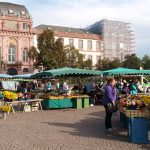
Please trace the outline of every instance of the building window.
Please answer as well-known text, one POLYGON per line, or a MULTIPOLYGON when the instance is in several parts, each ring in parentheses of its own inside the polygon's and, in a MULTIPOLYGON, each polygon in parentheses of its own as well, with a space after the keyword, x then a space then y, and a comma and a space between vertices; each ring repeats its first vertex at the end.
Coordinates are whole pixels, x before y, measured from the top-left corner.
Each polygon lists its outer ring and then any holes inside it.
POLYGON ((92 40, 88 40, 87 43, 87 48, 88 50, 92 50, 92 40))
POLYGON ((28 29, 28 24, 27 23, 23 23, 23 29, 26 30, 28 29))
POLYGON ((16 57, 16 50, 14 46, 10 46, 8 50, 8 62, 11 63, 15 63, 16 57))
POLYGON ((69 44, 70 46, 74 46, 74 40, 73 39, 69 39, 69 44))
POLYGON ((92 60, 92 55, 88 55, 87 59, 88 59, 92 60))
POLYGON ((24 68, 23 71, 24 73, 28 73, 29 71, 29 69, 28 68, 24 68))
POLYGON ((101 48, 101 42, 100 41, 96 41, 96 50, 100 50, 101 48))
POLYGON ((22 15, 25 15, 25 12, 23 11, 22 10, 20 14, 22 15))
POLYGON ((25 49, 23 51, 23 62, 28 62, 28 51, 29 50, 25 49))
POLYGON ((79 40, 79 41, 78 45, 79 43, 78 47, 79 49, 83 49, 83 40, 79 40))
POLYGON ((9 14, 13 14, 13 10, 9 9, 8 12, 9 14))

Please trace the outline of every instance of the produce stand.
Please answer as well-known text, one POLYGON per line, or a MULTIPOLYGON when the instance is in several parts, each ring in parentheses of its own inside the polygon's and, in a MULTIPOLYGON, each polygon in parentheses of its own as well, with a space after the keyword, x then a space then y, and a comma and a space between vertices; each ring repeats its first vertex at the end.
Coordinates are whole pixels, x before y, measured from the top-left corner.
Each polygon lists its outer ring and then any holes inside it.
POLYGON ((73 102, 71 98, 64 98, 62 99, 44 99, 42 103, 43 108, 49 109, 64 108, 73 108, 73 102))
POLYGON ((119 104, 120 116, 120 121, 123 125, 128 131, 128 136, 130 140, 132 143, 141 144, 147 144, 148 142, 148 120, 150 117, 150 111, 149 107, 150 101, 150 96, 145 96, 139 95, 141 96, 130 96, 121 99, 119 104))
POLYGON ((53 96, 49 95, 49 97, 47 94, 46 98, 44 95, 43 99, 44 99, 42 103, 43 108, 47 109, 68 108, 77 108, 75 109, 88 108, 89 106, 89 97, 87 95, 73 96, 74 95, 70 96, 66 96, 68 95, 62 96, 53 96))

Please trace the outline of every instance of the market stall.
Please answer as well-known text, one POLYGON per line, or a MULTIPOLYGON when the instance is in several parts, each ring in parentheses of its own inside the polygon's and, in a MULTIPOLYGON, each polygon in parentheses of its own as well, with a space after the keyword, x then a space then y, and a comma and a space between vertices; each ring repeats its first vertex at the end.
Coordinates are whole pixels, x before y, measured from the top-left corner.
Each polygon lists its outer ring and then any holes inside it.
MULTIPOLYGON (((64 94, 56 93, 52 94, 52 93, 45 95, 44 95, 43 99, 44 99, 42 103, 43 107, 47 109, 52 108, 85 108, 89 107, 89 96, 80 94, 78 93, 74 94, 70 92, 72 91, 68 91, 68 93, 64 94)), ((81 69, 75 68, 69 68, 65 67, 65 68, 56 69, 40 72, 42 73, 38 73, 30 77, 33 78, 49 78, 66 77, 85 77, 98 76, 102 75, 102 72, 94 70, 81 69)))
POLYGON ((103 71, 103 75, 106 76, 111 76, 126 75, 150 75, 150 70, 141 70, 135 69, 121 68, 116 68, 114 69, 103 71))
POLYGON ((77 108, 75 109, 82 108, 88 108, 89 106, 89 96, 87 95, 68 95, 68 96, 66 95, 52 96, 52 94, 50 95, 44 95, 43 99, 45 99, 42 102, 42 106, 47 109, 62 108, 77 108))

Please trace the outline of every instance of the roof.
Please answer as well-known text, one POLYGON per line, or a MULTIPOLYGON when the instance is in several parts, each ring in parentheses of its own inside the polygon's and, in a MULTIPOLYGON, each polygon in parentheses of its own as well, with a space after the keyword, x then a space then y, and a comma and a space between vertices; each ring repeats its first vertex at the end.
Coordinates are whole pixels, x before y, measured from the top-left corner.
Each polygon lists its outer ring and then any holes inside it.
POLYGON ((141 70, 135 69, 121 68, 116 68, 114 69, 103 71, 103 75, 106 76, 123 75, 150 75, 150 70, 141 70))
POLYGON ((94 70, 80 69, 76 68, 72 68, 64 67, 65 68, 54 69, 45 71, 32 75, 31 78, 35 78, 50 77, 54 77, 67 76, 65 77, 69 76, 67 77, 71 76, 69 77, 73 76, 73 77, 77 76, 81 77, 82 76, 86 77, 84 76, 98 76, 102 75, 102 72, 100 71, 94 70))
POLYGON ((6 15, 19 16, 30 17, 29 14, 28 10, 24 7, 26 6, 11 3, 5 2, 0 2, 0 14, 2 15, 6 15))
POLYGON ((42 25, 40 25, 34 28, 37 29, 42 29, 42 30, 46 29, 50 29, 54 31, 70 32, 79 33, 83 33, 81 34, 86 33, 93 34, 93 33, 88 31, 84 29, 78 28, 66 27, 60 26, 46 25, 40 24, 42 25))

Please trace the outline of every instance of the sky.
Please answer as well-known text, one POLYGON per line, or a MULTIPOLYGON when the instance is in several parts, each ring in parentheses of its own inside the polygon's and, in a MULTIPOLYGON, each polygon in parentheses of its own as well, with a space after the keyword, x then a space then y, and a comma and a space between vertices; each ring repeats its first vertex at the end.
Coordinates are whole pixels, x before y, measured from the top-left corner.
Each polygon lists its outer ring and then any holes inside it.
POLYGON ((102 19, 106 19, 126 22, 131 23, 131 28, 134 32, 135 36, 135 53, 140 57, 144 56, 146 54, 150 55, 150 8, 149 10, 150 4, 150 0, 2 0, 2 2, 9 2, 24 5, 28 10, 33 19, 33 25, 34 27, 41 24, 72 27, 79 28, 84 28, 89 26, 102 19))

